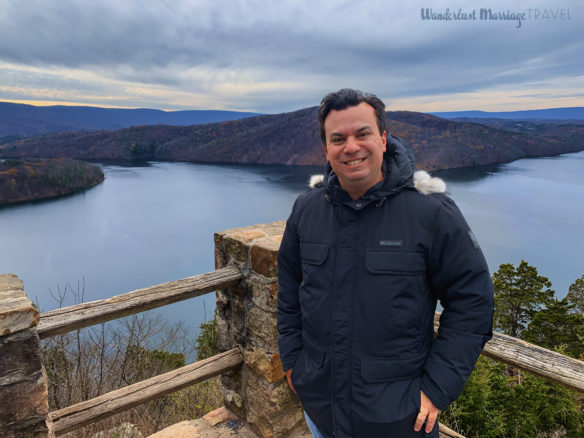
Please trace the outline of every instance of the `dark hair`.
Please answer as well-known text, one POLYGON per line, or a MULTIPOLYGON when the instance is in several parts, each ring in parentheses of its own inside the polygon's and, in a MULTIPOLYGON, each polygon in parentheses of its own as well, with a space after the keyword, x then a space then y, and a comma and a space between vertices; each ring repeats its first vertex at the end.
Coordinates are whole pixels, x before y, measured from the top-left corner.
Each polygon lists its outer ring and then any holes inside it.
POLYGON ((318 112, 318 119, 321 137, 323 144, 326 144, 326 135, 324 127, 325 120, 331 110, 339 111, 351 107, 356 106, 363 102, 368 104, 374 109, 380 136, 386 130, 385 115, 385 104, 376 96, 372 94, 362 92, 358 90, 345 88, 338 91, 327 94, 322 100, 318 112))

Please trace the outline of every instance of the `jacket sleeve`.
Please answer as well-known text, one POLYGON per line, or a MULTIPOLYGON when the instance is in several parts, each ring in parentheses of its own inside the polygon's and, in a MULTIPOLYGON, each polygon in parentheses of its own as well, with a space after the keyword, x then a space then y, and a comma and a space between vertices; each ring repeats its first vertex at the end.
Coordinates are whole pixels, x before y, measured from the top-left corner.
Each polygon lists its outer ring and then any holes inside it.
POLYGON ((485 344, 492 336, 493 304, 493 288, 487 265, 481 250, 472 232, 454 202, 444 195, 440 195, 442 205, 435 220, 432 241, 428 256, 428 271, 431 290, 437 296, 443 308, 441 316, 438 336, 434 339, 424 367, 421 386, 422 390, 439 409, 443 410, 459 396, 485 344))
POLYGON ((277 322, 279 350, 283 369, 287 370, 293 367, 302 348, 302 317, 299 299, 299 289, 302 279, 300 255, 300 245, 294 221, 298 201, 296 202, 286 225, 278 256, 278 277, 277 322))

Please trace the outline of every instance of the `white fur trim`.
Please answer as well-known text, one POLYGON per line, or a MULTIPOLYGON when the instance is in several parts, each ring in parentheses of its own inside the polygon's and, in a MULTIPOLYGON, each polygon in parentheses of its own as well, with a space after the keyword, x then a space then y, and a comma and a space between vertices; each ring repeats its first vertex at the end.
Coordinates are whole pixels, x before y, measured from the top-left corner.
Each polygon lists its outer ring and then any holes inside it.
MULTIPOLYGON (((421 170, 415 172, 413 178, 415 188, 420 192, 425 195, 436 193, 444 193, 446 190, 446 183, 441 179, 436 177, 432 177, 425 171, 421 170)), ((311 175, 309 185, 312 188, 323 182, 323 175, 311 175)))
POLYGON ((319 184, 323 182, 324 178, 325 177, 321 174, 319 175, 312 175, 310 178, 309 184, 310 188, 314 188, 319 184))
POLYGON ((425 195, 436 193, 444 193, 446 190, 446 186, 445 182, 441 179, 436 177, 432 177, 425 171, 421 170, 415 172, 413 178, 415 188, 420 192, 425 195))

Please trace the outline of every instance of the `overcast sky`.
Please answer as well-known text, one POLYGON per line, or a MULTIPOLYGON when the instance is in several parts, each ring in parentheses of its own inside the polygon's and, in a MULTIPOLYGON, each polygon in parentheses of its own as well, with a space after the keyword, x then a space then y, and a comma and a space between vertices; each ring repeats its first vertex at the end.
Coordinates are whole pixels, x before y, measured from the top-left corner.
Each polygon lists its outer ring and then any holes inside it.
POLYGON ((437 111, 470 110, 500 111, 584 105, 584 0, 475 1, 413 0, 400 2, 393 0, 330 1, 285 0, 0 0, 0 100, 36 104, 75 104, 101 106, 158 108, 168 110, 191 109, 222 109, 277 113, 317 105, 325 93, 344 87, 358 88, 379 95, 391 110, 437 111), (467 19, 422 20, 421 8, 431 8, 434 14, 456 13, 467 14, 467 19), (502 13, 524 16, 522 20, 480 19, 480 8, 491 9, 492 17, 502 13))

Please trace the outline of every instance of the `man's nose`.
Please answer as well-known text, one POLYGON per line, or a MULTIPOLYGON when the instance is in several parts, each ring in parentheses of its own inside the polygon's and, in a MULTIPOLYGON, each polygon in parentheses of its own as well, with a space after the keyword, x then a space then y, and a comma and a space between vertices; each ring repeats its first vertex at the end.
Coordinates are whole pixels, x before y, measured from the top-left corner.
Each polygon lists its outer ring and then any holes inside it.
POLYGON ((349 136, 347 139, 345 149, 345 153, 352 153, 357 152, 360 148, 358 141, 353 136, 349 136))

